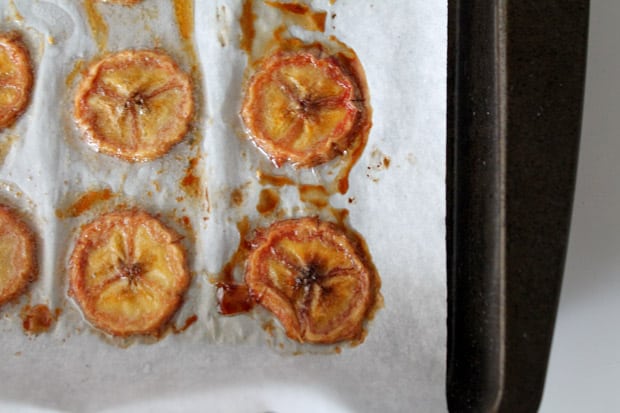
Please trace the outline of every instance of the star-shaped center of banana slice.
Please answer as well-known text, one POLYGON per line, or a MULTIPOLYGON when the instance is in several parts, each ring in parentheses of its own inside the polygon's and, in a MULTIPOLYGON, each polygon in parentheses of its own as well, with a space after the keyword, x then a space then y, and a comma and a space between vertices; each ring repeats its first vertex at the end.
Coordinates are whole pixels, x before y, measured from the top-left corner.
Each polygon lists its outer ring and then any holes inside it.
POLYGON ((135 286, 144 273, 144 269, 142 263, 134 263, 130 264, 126 263, 121 263, 119 267, 119 272, 121 277, 127 280, 130 286, 135 286))
POLYGON ((298 115, 303 118, 309 118, 313 116, 317 117, 317 113, 320 109, 325 99, 318 99, 313 97, 311 95, 303 97, 297 99, 296 106, 295 108, 298 115))
POLYGON ((324 276, 324 272, 321 265, 315 262, 311 262, 309 265, 302 267, 298 269, 298 275, 295 279, 295 286, 298 288, 303 288, 307 291, 312 285, 319 284, 324 276))
POLYGON ((144 96, 140 93, 135 93, 125 102, 124 107, 126 110, 135 111, 137 114, 142 115, 147 113, 149 108, 148 109, 147 101, 144 96))

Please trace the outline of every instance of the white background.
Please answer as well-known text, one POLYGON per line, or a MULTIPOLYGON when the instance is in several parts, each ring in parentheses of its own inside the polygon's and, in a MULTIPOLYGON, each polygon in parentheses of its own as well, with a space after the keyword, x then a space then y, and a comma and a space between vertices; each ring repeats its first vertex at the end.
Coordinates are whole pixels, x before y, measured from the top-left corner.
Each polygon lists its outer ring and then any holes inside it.
POLYGON ((544 395, 540 413, 600 412, 620 412, 620 280, 620 28, 620 0, 591 0, 590 30, 585 102, 580 157, 572 226, 562 292, 544 395))

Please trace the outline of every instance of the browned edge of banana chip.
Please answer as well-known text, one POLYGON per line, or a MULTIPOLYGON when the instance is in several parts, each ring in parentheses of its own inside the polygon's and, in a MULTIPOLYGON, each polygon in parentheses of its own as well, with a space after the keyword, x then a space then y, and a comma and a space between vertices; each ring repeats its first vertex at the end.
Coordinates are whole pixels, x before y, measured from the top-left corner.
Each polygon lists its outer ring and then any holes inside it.
POLYGON ((0 130, 12 126, 19 117, 26 109, 30 101, 33 85, 33 69, 29 52, 25 45, 19 32, 11 31, 12 32, 0 33, 0 124, 0 130), (6 73, 1 73, 6 69, 14 71, 13 76, 6 76, 6 73), (17 96, 3 98, 3 94, 12 92, 17 96), (5 65, 9 66, 6 68, 2 67, 5 65), (5 103, 4 99, 8 99, 5 103))
POLYGON ((333 52, 326 46, 320 43, 304 44, 292 40, 256 63, 256 70, 246 84, 241 109, 241 118, 250 138, 259 149, 264 152, 278 168, 287 162, 298 168, 313 167, 327 162, 344 153, 359 139, 365 140, 371 127, 371 109, 367 83, 363 68, 356 55, 349 49, 339 52, 333 52), (341 88, 337 96, 321 96, 321 89, 316 95, 307 92, 311 85, 299 83, 293 74, 289 82, 283 79, 283 73, 289 69, 306 65, 315 68, 321 79, 312 79, 317 86, 330 81, 341 88), (330 110, 333 116, 339 107, 342 111, 342 119, 333 123, 328 122, 330 110), (280 99, 271 99, 267 94, 281 97, 288 96, 291 105, 274 104, 280 99), (285 125, 272 125, 272 131, 268 130, 269 123, 279 122, 285 125), (274 81, 276 88, 267 89, 274 81), (320 122, 322 114, 324 122, 320 122), (310 135, 313 140, 308 142, 310 135))
POLYGON ((327 344, 350 340, 360 340, 364 334, 364 324, 374 310, 379 296, 380 280, 362 240, 357 235, 334 224, 314 217, 281 220, 257 232, 245 271, 245 279, 253 299, 275 315, 283 326, 288 337, 299 342, 327 344))
POLYGON ((187 266, 185 250, 181 244, 182 237, 159 220, 146 212, 134 208, 104 214, 82 227, 69 261, 69 293, 80 307, 86 319, 94 326, 114 336, 123 337, 138 335, 158 336, 181 305, 191 277, 187 266))
POLYGON ((125 50, 119 52, 108 54, 90 64, 79 84, 74 100, 74 113, 75 119, 85 141, 97 151, 131 162, 145 162, 161 157, 184 138, 188 131, 194 112, 194 101, 192 80, 167 53, 157 50, 125 50))
POLYGON ((35 235, 15 211, 6 205, 0 204, 0 261, 0 302, 0 306, 16 298, 25 292, 29 284, 38 277, 37 248, 35 235))

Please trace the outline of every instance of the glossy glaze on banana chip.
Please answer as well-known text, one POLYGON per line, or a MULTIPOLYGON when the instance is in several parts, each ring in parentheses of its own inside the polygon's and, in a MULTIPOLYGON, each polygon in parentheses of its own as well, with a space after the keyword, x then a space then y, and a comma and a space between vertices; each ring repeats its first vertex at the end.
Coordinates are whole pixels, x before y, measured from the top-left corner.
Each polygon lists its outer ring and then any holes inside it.
POLYGON ((10 32, 8 33, 0 34, 0 130, 12 126, 17 119, 25 110, 29 102, 33 84, 33 71, 28 51, 17 32, 10 32))
POLYGON ((71 256, 69 269, 70 289, 69 293, 80 306, 85 317, 96 327, 116 336, 127 336, 137 334, 157 334, 181 305, 184 294, 189 285, 190 277, 186 264, 185 251, 180 242, 181 236, 147 213, 137 210, 127 210, 103 215, 83 227, 71 256))
POLYGON ((194 103, 190 77, 180 69, 172 58, 160 51, 148 50, 128 50, 109 55, 91 64, 79 85, 74 101, 74 115, 83 137, 95 150, 133 162, 138 161, 148 161, 162 156, 183 139, 189 128, 189 124, 194 112, 194 103))
POLYGON ((378 294, 379 280, 367 254, 358 240, 334 224, 314 218, 301 218, 280 221, 261 231, 253 241, 254 247, 247 261, 245 279, 253 299, 269 310, 277 317, 289 337, 300 342, 317 343, 330 343, 361 338, 364 322, 373 308, 378 294))
POLYGON ((339 53, 331 54, 319 43, 290 49, 279 50, 259 62, 257 69, 247 84, 242 105, 241 116, 252 140, 271 160, 277 167, 287 162, 297 167, 312 167, 324 163, 345 152, 355 140, 368 131, 370 124, 369 115, 370 110, 363 71, 356 58, 339 53))

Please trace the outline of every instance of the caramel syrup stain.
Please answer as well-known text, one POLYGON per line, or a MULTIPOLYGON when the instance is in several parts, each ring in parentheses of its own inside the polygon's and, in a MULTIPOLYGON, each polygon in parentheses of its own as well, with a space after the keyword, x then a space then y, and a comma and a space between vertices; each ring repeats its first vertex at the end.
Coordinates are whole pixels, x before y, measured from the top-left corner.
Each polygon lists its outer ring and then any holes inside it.
POLYGON ((217 288, 218 310, 221 315, 231 315, 250 311, 254 307, 255 303, 251 297, 248 288, 245 284, 234 284, 218 283, 217 288))
POLYGON ((188 239, 191 242, 195 242, 196 238, 196 234, 190 218, 188 215, 183 215, 179 217, 177 215, 174 219, 185 231, 184 238, 188 239))
POLYGON ((112 199, 116 195, 109 189, 108 188, 101 190, 92 190, 87 192, 82 195, 65 211, 57 210, 56 214, 58 218, 74 218, 79 216, 93 208, 96 205, 104 201, 112 199))
POLYGON ((273 38, 276 42, 277 43, 283 43, 285 42, 284 33, 289 29, 284 25, 282 25, 278 27, 273 31, 273 38))
POLYGON ((320 185, 301 185, 298 187, 301 201, 308 203, 310 203, 319 208, 325 208, 329 203, 329 193, 326 188, 320 185))
POLYGON ((77 74, 81 72, 84 66, 84 60, 80 59, 75 62, 75 63, 73 68, 69 74, 67 76, 65 80, 65 86, 70 87, 73 83, 77 75, 77 74))
POLYGON ((342 157, 343 165, 335 179, 337 191, 341 194, 345 194, 349 188, 349 177, 352 169, 358 161, 364 151, 368 137, 368 132, 361 134, 353 143, 347 152, 342 157))
MULTIPOLYGON (((359 159, 364 151, 372 124, 371 119, 372 110, 368 101, 369 97, 368 91, 363 89, 363 82, 358 82, 359 90, 361 94, 360 100, 368 102, 362 113, 362 117, 358 122, 357 127, 354 133, 356 133, 356 138, 346 152, 342 157, 343 165, 336 178, 337 189, 341 194, 345 194, 349 188, 349 177, 352 169, 359 159)), ((353 65, 356 59, 350 59, 350 63, 353 65)), ((340 58, 346 58, 341 53, 340 58)))
POLYGON ((314 11, 310 9, 310 7, 304 4, 296 3, 286 3, 274 1, 269 1, 265 0, 265 4, 278 9, 286 13, 291 15, 294 24, 296 24, 307 30, 325 32, 325 23, 327 15, 327 12, 323 11, 314 11))
POLYGON ((256 206, 256 210, 262 215, 266 215, 270 214, 276 209, 280 202, 280 197, 277 191, 269 188, 261 190, 259 197, 259 202, 256 206))
POLYGON ((262 324, 262 327, 264 331, 268 333, 271 337, 274 337, 275 335, 275 326, 273 321, 271 320, 268 321, 262 324))
POLYGON ((251 249, 251 244, 247 239, 250 228, 248 217, 244 217, 237 225, 240 240, 237 249, 233 255, 223 268, 216 283, 217 288, 218 310, 222 315, 229 315, 241 312, 246 312, 251 310, 255 304, 246 285, 235 281, 235 269, 240 268, 242 264, 246 261, 251 249))
POLYGON ((195 323, 198 319, 197 315, 192 315, 186 319, 184 325, 180 327, 172 326, 172 332, 175 334, 179 334, 184 332, 185 331, 195 323))
POLYGON ((295 185, 295 182, 289 178, 285 176, 277 175, 270 175, 260 170, 257 170, 256 175, 258 180, 261 185, 271 185, 277 187, 281 187, 287 185, 295 185))
POLYGON ((249 232, 249 220, 247 216, 237 223, 237 227, 239 234, 239 244, 237 249, 229 261, 225 265, 220 273, 219 280, 225 283, 234 283, 234 271, 236 267, 244 262, 248 256, 251 246, 248 240, 246 239, 249 232))
POLYGON ((316 30, 323 32, 325 31, 325 25, 327 14, 327 12, 322 11, 324 12, 316 12, 312 13, 311 17, 316 27, 316 30))
POLYGON ((183 223, 186 227, 190 225, 190 221, 189 217, 185 216, 184 216, 181 218, 183 223))
POLYGON ((186 171, 186 173, 181 182, 182 189, 189 195, 195 198, 199 198, 201 195, 201 185, 200 178, 196 174, 196 168, 198 164, 198 158, 191 158, 189 161, 189 165, 186 171))
POLYGON ((22 22, 24 21, 24 17, 20 14, 14 2, 14 0, 10 0, 9 3, 9 5, 16 21, 18 22, 22 22))
POLYGON ((193 1, 183 0, 174 0, 174 7, 175 15, 177 22, 180 34, 183 39, 188 40, 192 38, 194 18, 193 1))
POLYGON ((3 138, 3 139, 0 143, 0 165, 2 165, 12 146, 17 140, 19 138, 15 135, 8 135, 7 137, 3 138))
POLYGON ((33 307, 28 305, 23 308, 20 313, 20 318, 21 316, 23 330, 27 333, 37 335, 48 331, 52 325, 57 320, 61 313, 61 309, 56 309, 53 314, 46 305, 40 304, 33 307))
POLYGON ((347 209, 340 209, 331 207, 330 206, 329 211, 336 221, 341 227, 345 227, 345 222, 349 215, 349 210, 347 209))
POLYGON ((108 38, 108 27, 103 17, 97 9, 96 0, 84 0, 84 6, 86 11, 89 24, 91 31, 100 52, 106 51, 108 38))
POLYGON ((241 26, 240 48, 245 51, 249 54, 251 54, 253 47, 253 43, 256 33, 254 23, 257 17, 253 10, 253 0, 244 0, 243 4, 242 13, 239 20, 240 28, 241 26))
POLYGON ((309 7, 305 4, 293 3, 285 3, 265 0, 266 4, 272 7, 277 8, 283 11, 292 13, 297 14, 304 14, 309 11, 309 7))
POLYGON ((194 31, 194 2, 187 0, 174 0, 174 11, 177 24, 185 52, 191 60, 191 71, 195 81, 199 77, 199 63, 195 51, 193 35, 194 31))
POLYGON ((230 197, 230 204, 236 207, 240 207, 243 204, 244 200, 244 196, 242 188, 236 188, 232 190, 230 197))

